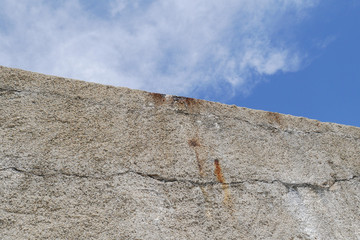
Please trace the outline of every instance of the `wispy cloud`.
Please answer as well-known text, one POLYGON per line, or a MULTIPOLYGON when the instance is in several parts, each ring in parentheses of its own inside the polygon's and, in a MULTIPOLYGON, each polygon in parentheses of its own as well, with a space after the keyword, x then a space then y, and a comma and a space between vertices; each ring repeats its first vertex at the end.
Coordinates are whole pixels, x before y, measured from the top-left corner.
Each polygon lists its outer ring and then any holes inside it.
POLYGON ((151 1, 139 0, 79 1, 13 0, 2 0, 0 12, 0 64, 51 74, 58 75, 113 85, 188 96, 210 95, 217 96, 233 94, 240 92, 245 93, 263 77, 281 71, 295 71, 301 67, 303 56, 289 37, 291 29, 307 17, 307 11, 318 3, 313 0, 230 0, 225 1, 209 0, 155 0, 151 1))

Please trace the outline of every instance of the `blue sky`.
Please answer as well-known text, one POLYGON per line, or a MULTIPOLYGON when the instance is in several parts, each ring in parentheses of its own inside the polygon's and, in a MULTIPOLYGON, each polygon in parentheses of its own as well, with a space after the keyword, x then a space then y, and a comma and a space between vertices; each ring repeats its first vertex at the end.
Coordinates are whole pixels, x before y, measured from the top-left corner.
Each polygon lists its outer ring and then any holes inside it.
POLYGON ((222 1, 208 0, 65 0, 58 1, 32 0, 0 0, 0 65, 112 85, 198 98, 246 107, 271 111, 360 127, 360 61, 360 0, 226 0, 222 1))

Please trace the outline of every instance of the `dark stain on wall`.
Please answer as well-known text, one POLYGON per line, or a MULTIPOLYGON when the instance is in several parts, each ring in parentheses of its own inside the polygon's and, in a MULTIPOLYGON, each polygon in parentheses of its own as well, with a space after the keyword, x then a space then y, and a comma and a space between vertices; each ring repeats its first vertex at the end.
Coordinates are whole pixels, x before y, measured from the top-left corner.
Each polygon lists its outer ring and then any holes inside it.
POLYGON ((219 160, 217 159, 215 159, 214 162, 215 168, 214 173, 217 178, 217 180, 221 183, 225 183, 225 181, 222 171, 219 160))
POLYGON ((189 146, 193 147, 197 147, 200 146, 199 140, 197 139, 192 139, 188 140, 188 142, 189 146))
POLYGON ((164 103, 165 103, 166 100, 165 95, 166 94, 154 93, 149 93, 150 95, 153 99, 155 103, 155 104, 160 105, 164 103))
POLYGON ((199 100, 192 98, 183 97, 179 96, 172 96, 172 100, 174 104, 175 103, 181 104, 188 108, 194 107, 194 106, 198 104, 199 100))
POLYGON ((189 140, 188 141, 188 145, 194 149, 195 154, 199 171, 200 176, 203 177, 204 175, 204 160, 201 156, 203 153, 201 147, 202 147, 198 138, 194 138, 189 140))
POLYGON ((218 182, 222 183, 222 188, 224 192, 224 201, 225 205, 226 205, 231 208, 232 203, 229 190, 229 185, 230 184, 226 183, 222 170, 220 163, 221 162, 217 159, 214 160, 214 164, 215 170, 214 168, 214 173, 216 177, 218 182))
POLYGON ((268 112, 267 111, 266 116, 270 123, 277 123, 278 125, 282 125, 282 118, 281 114, 274 112, 268 112))
POLYGON ((190 111, 194 110, 194 107, 198 105, 200 101, 196 99, 192 98, 185 97, 179 96, 171 96, 171 97, 167 99, 165 94, 155 93, 149 93, 149 94, 153 100, 156 105, 161 105, 167 102, 170 104, 171 104, 181 108, 180 109, 186 110, 190 110, 190 111))

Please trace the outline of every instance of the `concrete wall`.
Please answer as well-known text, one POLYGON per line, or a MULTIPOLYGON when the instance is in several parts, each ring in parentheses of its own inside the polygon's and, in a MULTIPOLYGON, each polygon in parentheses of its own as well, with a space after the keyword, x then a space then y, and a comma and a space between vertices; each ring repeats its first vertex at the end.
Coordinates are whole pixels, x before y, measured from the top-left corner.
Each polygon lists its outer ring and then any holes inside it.
POLYGON ((136 90, 106 86, 0 67, 0 239, 7 239, 327 239, 360 239, 360 129, 358 128, 285 115, 187 98, 150 93, 136 90))

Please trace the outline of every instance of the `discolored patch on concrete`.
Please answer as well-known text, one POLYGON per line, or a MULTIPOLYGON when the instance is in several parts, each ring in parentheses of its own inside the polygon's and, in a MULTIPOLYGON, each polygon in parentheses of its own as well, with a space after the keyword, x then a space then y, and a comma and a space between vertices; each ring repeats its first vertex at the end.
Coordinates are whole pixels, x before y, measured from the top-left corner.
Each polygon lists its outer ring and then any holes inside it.
POLYGON ((357 239, 360 234, 360 150, 360 132, 359 128, 269 112, 255 110, 189 98, 107 86, 29 72, 0 66, 0 239, 357 239))

